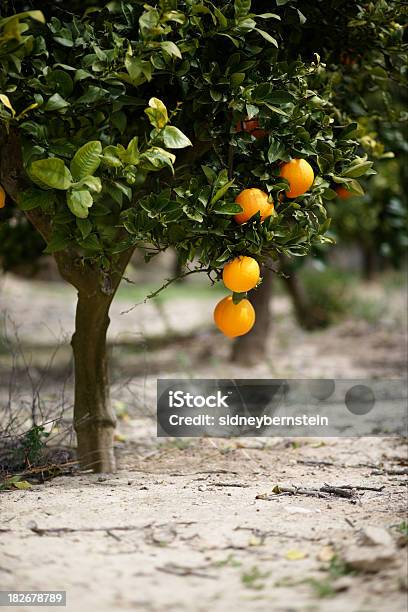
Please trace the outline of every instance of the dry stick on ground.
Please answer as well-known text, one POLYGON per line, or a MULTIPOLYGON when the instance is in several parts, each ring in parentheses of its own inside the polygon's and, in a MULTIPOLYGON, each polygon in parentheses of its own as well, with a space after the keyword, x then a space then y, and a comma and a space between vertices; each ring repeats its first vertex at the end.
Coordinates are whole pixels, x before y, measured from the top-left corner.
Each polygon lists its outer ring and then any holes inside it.
POLYGON ((360 463, 352 465, 344 464, 338 464, 332 461, 305 459, 297 459, 297 464, 312 466, 334 466, 337 468, 342 468, 346 469, 355 468, 363 468, 365 467, 373 469, 370 475, 404 475, 408 474, 408 467, 387 468, 381 468, 379 465, 366 463, 360 463))
POLYGON ((382 491, 383 487, 379 488, 347 485, 339 486, 333 486, 326 483, 318 488, 308 488, 300 486, 284 486, 278 485, 273 488, 273 492, 271 495, 265 494, 256 495, 256 499, 269 500, 274 499, 278 494, 299 495, 304 495, 322 498, 329 498, 332 496, 349 499, 350 501, 355 503, 356 498, 358 497, 357 490, 371 490, 379 492, 382 491))
POLYGON ((264 531, 260 529, 252 527, 236 526, 233 531, 249 531, 256 537, 260 538, 262 544, 267 537, 280 537, 285 539, 294 540, 302 540, 312 542, 322 541, 320 537, 314 537, 302 536, 298 534, 290 534, 282 532, 275 530, 270 530, 264 531))
POLYGON ((384 490, 385 486, 386 485, 382 485, 378 487, 369 486, 357 485, 338 485, 338 488, 343 489, 367 491, 381 492, 384 490))
POLYGON ((344 466, 337 466, 334 462, 330 461, 326 461, 322 460, 323 461, 317 460, 300 460, 300 459, 295 462, 298 464, 306 465, 311 466, 331 466, 342 467, 346 467, 344 466))
POLYGON ((373 470, 370 475, 408 475, 408 467, 402 467, 400 468, 378 469, 373 470))
POLYGON ((250 486, 252 486, 251 485, 244 483, 238 483, 230 482, 232 483, 224 482, 211 482, 207 484, 218 487, 241 487, 246 488, 250 486))
POLYGON ((180 576, 195 576, 205 578, 213 579, 217 579, 218 576, 211 574, 206 573, 203 571, 212 566, 205 566, 194 568, 169 563, 163 566, 156 567, 157 570, 162 572, 180 576))
MULTIPOLYGON (((164 527, 168 525, 166 523, 162 524, 150 523, 145 525, 137 526, 132 525, 122 526, 98 527, 70 528, 72 527, 39 528, 33 520, 27 527, 34 533, 40 536, 50 534, 71 533, 84 532, 82 533, 95 532, 104 532, 111 536, 113 531, 130 531, 141 530, 164 527)), ((189 526, 197 523, 194 521, 177 521, 169 525, 171 527, 175 524, 180 525, 189 526)), ((5 529, 0 528, 0 532, 5 531, 15 531, 17 530, 5 529)))

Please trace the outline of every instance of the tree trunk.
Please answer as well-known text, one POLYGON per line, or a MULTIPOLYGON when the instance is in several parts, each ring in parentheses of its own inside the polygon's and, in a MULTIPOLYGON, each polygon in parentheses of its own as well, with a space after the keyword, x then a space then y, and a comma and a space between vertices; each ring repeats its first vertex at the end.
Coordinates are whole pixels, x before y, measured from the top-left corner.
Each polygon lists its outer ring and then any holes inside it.
POLYGON ((232 361, 241 365, 254 365, 264 359, 266 354, 268 341, 268 333, 271 327, 272 318, 270 304, 272 295, 273 277, 273 271, 265 268, 262 275, 263 279, 261 284, 258 289, 251 291, 248 296, 256 312, 256 319, 255 324, 251 331, 245 335, 237 338, 234 343, 232 353, 232 361))
POLYGON ((328 322, 327 315, 323 310, 312 303, 307 294, 304 286, 297 272, 290 264, 289 260, 285 257, 281 257, 281 263, 282 281, 291 299, 296 319, 300 327, 306 330, 313 330, 326 325, 328 322))
POLYGON ((96 472, 115 472, 115 461, 113 449, 113 438, 116 421, 115 415, 110 406, 108 368, 106 350, 106 336, 109 323, 109 308, 113 297, 100 292, 89 295, 80 290, 78 296, 75 325, 75 330, 71 342, 74 354, 75 386, 74 424, 78 444, 77 451, 78 459, 82 468, 92 469, 96 472))

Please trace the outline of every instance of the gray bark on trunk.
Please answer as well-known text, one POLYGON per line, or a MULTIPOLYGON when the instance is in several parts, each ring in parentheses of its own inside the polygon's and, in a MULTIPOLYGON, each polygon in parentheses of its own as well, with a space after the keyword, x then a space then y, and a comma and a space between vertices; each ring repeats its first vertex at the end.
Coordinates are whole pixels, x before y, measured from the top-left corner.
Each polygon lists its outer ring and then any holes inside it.
POLYGON ((106 336, 109 323, 109 308, 112 298, 103 294, 87 295, 79 291, 76 313, 75 330, 71 342, 74 356, 75 382, 74 426, 77 436, 77 454, 81 467, 85 469, 91 469, 96 472, 115 472, 115 460, 113 448, 113 439, 116 423, 116 419, 110 403, 108 368, 106 349, 106 336))
POLYGON ((262 284, 255 290, 249 292, 248 298, 251 302, 256 312, 256 319, 255 324, 251 331, 245 335, 237 338, 234 343, 232 351, 232 362, 242 365, 254 365, 264 359, 266 355, 268 342, 268 335, 271 327, 272 317, 270 305, 272 295, 273 279, 273 271, 265 268, 262 273, 262 284))

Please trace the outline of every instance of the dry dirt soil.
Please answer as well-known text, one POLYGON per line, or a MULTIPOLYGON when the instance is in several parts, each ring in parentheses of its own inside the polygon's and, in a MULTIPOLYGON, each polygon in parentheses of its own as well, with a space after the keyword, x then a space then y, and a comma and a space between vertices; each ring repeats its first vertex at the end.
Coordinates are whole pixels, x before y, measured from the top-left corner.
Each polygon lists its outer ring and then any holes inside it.
MULTIPOLYGON (((391 297, 378 287, 367 287, 364 294, 390 304, 375 322, 350 317, 327 330, 308 334, 296 328, 285 298, 274 300, 275 324, 264 363, 252 370, 228 364, 229 343, 208 331, 157 350, 147 341, 135 351, 128 343, 113 350, 113 400, 120 417, 117 438, 118 474, 98 475, 77 472, 35 484, 30 489, 0 492, 0 590, 67 590, 67 609, 74 612, 127 610, 208 612, 253 611, 407 612, 407 450, 402 440, 382 437, 357 439, 345 438, 178 439, 158 440, 155 436, 155 385, 157 377, 284 377, 399 378, 406 375, 405 294, 397 293, 391 297), (347 486, 351 497, 305 494, 324 485, 347 486), (295 493, 281 492, 284 487, 294 487, 295 493)), ((10 402, 14 411, 26 405, 33 388, 26 377, 28 364, 47 405, 59 401, 61 381, 70 357, 64 344, 48 370, 44 365, 48 360, 47 345, 71 331, 73 312, 66 290, 53 291, 51 315, 49 287, 7 278, 0 290, 0 308, 12 314, 21 342, 37 346, 26 351, 26 365, 0 354, 1 401, 10 400, 7 373, 16 370, 19 383, 10 402)), ((211 300, 197 302, 169 302, 158 312, 151 303, 133 311, 125 321, 118 314, 132 304, 117 304, 110 337, 141 337, 157 323, 158 333, 210 327, 211 300)), ((69 418, 70 384, 65 391, 69 418)))

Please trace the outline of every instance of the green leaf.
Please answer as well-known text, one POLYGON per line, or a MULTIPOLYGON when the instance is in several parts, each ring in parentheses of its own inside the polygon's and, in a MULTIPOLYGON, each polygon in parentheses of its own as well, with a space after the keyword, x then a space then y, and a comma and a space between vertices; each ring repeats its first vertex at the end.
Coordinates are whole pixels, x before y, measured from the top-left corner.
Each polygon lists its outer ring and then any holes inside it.
POLYGON ((270 144, 267 155, 269 163, 273 163, 283 157, 285 153, 285 148, 283 144, 277 139, 273 137, 270 137, 270 144))
POLYGON ((251 0, 235 0, 234 4, 235 18, 239 20, 240 19, 248 14, 251 8, 251 0))
POLYGON ((113 254, 117 254, 129 249, 131 247, 135 244, 135 238, 133 237, 128 237, 123 240, 116 243, 116 245, 111 248, 110 251, 113 254))
POLYGON ((164 143, 166 147, 175 149, 184 148, 188 146, 192 146, 191 141, 177 127, 173 126, 166 126, 163 131, 163 137, 164 143))
POLYGON ((167 110, 165 106, 162 101, 157 98, 153 97, 149 101, 149 108, 145 109, 145 113, 148 115, 150 123, 155 127, 159 129, 163 128, 169 122, 167 110))
POLYGON ((57 235, 53 235, 47 246, 44 250, 44 253, 48 254, 52 254, 59 251, 63 250, 70 244, 71 240, 68 236, 56 234, 57 235))
POLYGON ((27 490, 32 488, 32 484, 25 480, 23 480, 19 481, 13 482, 13 486, 17 489, 22 490, 27 490))
POLYGON ((98 251, 101 249, 102 245, 97 235, 95 234, 89 234, 86 238, 78 241, 79 244, 82 248, 93 251, 98 251))
POLYGON ((278 47, 278 43, 277 40, 268 33, 258 28, 254 28, 264 39, 271 43, 276 47, 278 47))
POLYGON ((52 70, 47 76, 47 84, 54 88, 62 97, 69 96, 72 94, 73 88, 73 83, 72 79, 66 71, 60 70, 52 70))
POLYGON ((167 166, 173 170, 173 163, 175 162, 176 156, 172 154, 165 150, 159 147, 151 147, 141 155, 140 161, 143 168, 152 171, 159 170, 167 166))
POLYGON ((102 189, 102 183, 99 177, 90 176, 86 176, 78 182, 72 185, 72 189, 81 190, 85 186, 91 191, 98 193, 100 193, 102 189))
POLYGON ((41 23, 45 23, 45 19, 42 11, 38 10, 31 10, 29 11, 25 11, 11 16, 6 18, 0 19, 0 27, 4 27, 8 23, 17 18, 21 20, 28 18, 38 21, 41 23))
POLYGON ((104 164, 110 167, 119 168, 123 166, 122 160, 118 157, 118 148, 112 145, 109 145, 103 149, 103 154, 101 160, 104 164))
POLYGON ((357 161, 357 163, 350 164, 349 168, 342 172, 342 177, 357 178, 365 174, 368 170, 372 168, 373 162, 371 161, 361 160, 363 161, 357 161))
POLYGON ((355 179, 353 178, 348 184, 349 188, 350 186, 350 191, 358 195, 364 195, 364 190, 360 183, 355 179))
POLYGON ((257 106, 250 104, 246 104, 246 108, 247 116, 249 120, 259 114, 259 109, 257 106))
POLYGON ((209 184, 212 185, 215 181, 217 177, 217 175, 213 169, 208 166, 206 166, 202 165, 201 167, 206 177, 209 184))
POLYGON ((265 100, 270 104, 276 105, 294 102, 295 100, 294 96, 289 92, 285 90, 274 90, 266 96, 265 100))
POLYGON ((143 82, 143 60, 139 57, 134 57, 129 54, 126 54, 125 59, 125 67, 129 75, 131 80, 133 81, 135 85, 143 82))
POLYGON ((232 74, 231 73, 230 81, 232 86, 234 87, 238 87, 244 81, 246 76, 244 72, 237 72, 232 74))
POLYGON ((43 206, 47 205, 52 197, 50 194, 38 189, 30 188, 18 195, 18 207, 22 210, 27 211, 43 206))
POLYGON ((87 218, 89 214, 89 208, 93 205, 93 200, 92 196, 90 192, 85 190, 75 190, 67 192, 67 204, 72 213, 77 217, 81 219, 87 218))
POLYGON ((122 151, 119 151, 118 155, 122 161, 126 164, 135 165, 139 162, 140 156, 138 146, 138 138, 136 135, 129 143, 126 149, 122 151))
POLYGON ((119 181, 115 181, 114 183, 113 181, 113 185, 126 196, 128 200, 132 200, 132 188, 119 181))
POLYGON ((343 177, 332 175, 332 178, 335 183, 340 184, 346 184, 350 191, 351 191, 357 195, 364 195, 364 191, 361 185, 356 179, 348 177, 343 177))
POLYGON ((46 111, 55 111, 60 110, 69 106, 70 104, 64 98, 63 99, 59 93, 55 93, 50 97, 46 103, 42 108, 46 111))
POLYGON ((41 187, 58 189, 61 190, 68 190, 72 183, 72 177, 70 172, 61 159, 55 158, 49 158, 35 161, 31 164, 28 170, 28 174, 33 181, 41 187))
POLYGON ((223 197, 223 196, 234 183, 234 180, 231 180, 226 183, 220 188, 219 188, 213 196, 210 201, 210 205, 214 204, 223 197))
POLYGON ((201 213, 199 211, 192 207, 186 204, 183 208, 183 212, 185 213, 187 217, 200 223, 203 221, 203 217, 201 213))
POLYGON ((85 177, 93 174, 98 168, 101 162, 102 146, 100 141, 90 141, 78 149, 71 161, 70 167, 73 177, 77 180, 83 179, 85 177))
POLYGON ((91 233, 92 229, 92 223, 88 220, 90 219, 77 218, 76 220, 76 224, 81 233, 83 239, 84 239, 91 233))
POLYGON ((174 42, 170 41, 164 41, 160 43, 161 48, 169 55, 172 57, 176 57, 180 59, 182 59, 182 55, 179 48, 178 47, 174 42))
POLYGON ((11 111, 13 117, 16 115, 15 111, 7 95, 3 94, 0 94, 0 103, 1 101, 3 105, 11 111))
POLYGON ((234 215, 242 212, 242 207, 235 203, 228 203, 221 201, 218 204, 213 207, 212 206, 211 212, 215 213, 216 214, 221 214, 234 215))
POLYGON ((112 199, 115 202, 121 207, 122 207, 123 201, 123 194, 122 190, 119 189, 118 186, 113 183, 106 183, 104 186, 104 192, 106 192, 112 199))
POLYGON ((257 18, 269 19, 271 18, 279 20, 281 20, 281 17, 277 14, 268 12, 268 13, 257 14, 256 17, 257 18))

